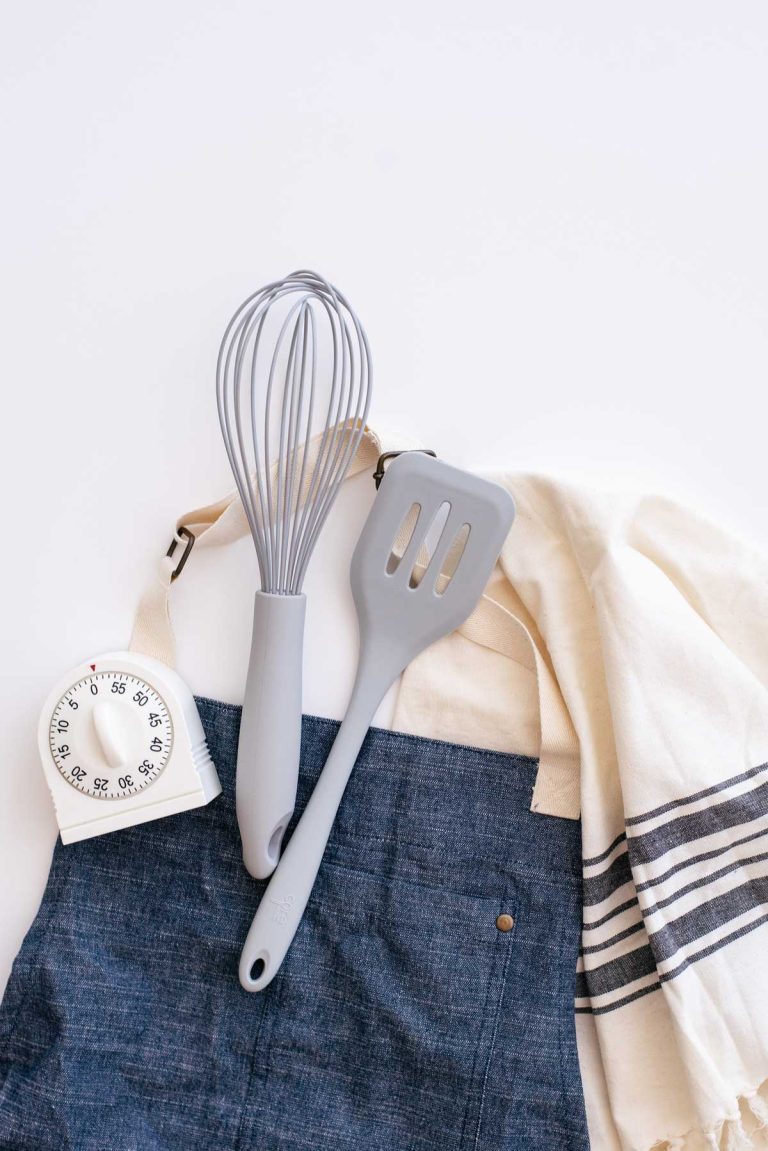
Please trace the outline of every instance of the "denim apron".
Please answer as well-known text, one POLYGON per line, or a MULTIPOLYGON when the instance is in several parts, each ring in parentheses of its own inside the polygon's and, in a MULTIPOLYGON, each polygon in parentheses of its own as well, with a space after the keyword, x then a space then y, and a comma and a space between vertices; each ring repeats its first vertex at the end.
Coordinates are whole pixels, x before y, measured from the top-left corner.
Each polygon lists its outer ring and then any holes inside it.
MULTIPOLYGON (((207 807, 56 849, 41 909, 17 957, 0 1013, 0 1147, 5 1151, 459 1151, 585 1151, 588 1143, 574 1032, 574 979, 581 915, 579 823, 530 812, 537 760, 374 729, 368 734, 339 813, 306 914, 280 973, 260 995, 243 992, 236 977, 240 950, 263 886, 248 877, 242 864, 233 800, 239 707, 200 699, 199 708, 224 793, 207 807)), ((338 727, 332 720, 304 718, 299 813, 319 773, 338 727)))

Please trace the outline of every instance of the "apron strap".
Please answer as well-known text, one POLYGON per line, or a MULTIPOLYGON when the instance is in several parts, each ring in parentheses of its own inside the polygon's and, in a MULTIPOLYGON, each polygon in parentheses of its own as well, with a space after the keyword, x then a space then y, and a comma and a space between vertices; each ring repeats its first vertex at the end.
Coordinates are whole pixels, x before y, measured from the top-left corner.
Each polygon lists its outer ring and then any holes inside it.
MULTIPOLYGON (((540 757, 531 809, 541 813, 574 818, 579 809, 579 747, 576 733, 553 673, 523 622, 494 598, 485 593, 469 619, 457 630, 468 639, 520 663, 535 674, 538 692, 541 735, 540 757)), ((169 609, 170 589, 194 549, 226 546, 248 534, 249 526, 238 491, 234 490, 219 501, 188 512, 177 520, 173 541, 167 555, 162 557, 152 580, 140 600, 134 622, 129 648, 175 667, 175 644, 169 609)), ((366 471, 373 472, 380 457, 386 450, 414 450, 422 446, 395 431, 385 436, 366 427, 356 454, 348 468, 347 479, 366 471)), ((307 445, 309 454, 318 450, 320 435, 307 445)))
MULTIPOLYGON (((235 489, 218 501, 184 514, 177 520, 173 540, 167 554, 161 558, 153 578, 139 602, 129 646, 129 650, 152 656, 171 666, 175 666, 175 643, 169 609, 170 587, 180 573, 193 549, 226 546, 246 536, 250 530, 239 492, 235 489)), ((373 471, 384 449, 382 437, 366 426, 356 453, 349 466, 345 480, 367 470, 373 471)), ((318 435, 307 444, 308 465, 306 471, 311 476, 313 462, 319 450, 322 436, 318 435)), ((421 446, 404 440, 403 435, 397 435, 399 449, 421 446)), ((307 494, 306 489, 299 497, 299 507, 303 504, 307 494)), ((274 464, 271 477, 274 482, 278 467, 274 464)))
POLYGON ((468 620, 457 630, 465 637, 522 665, 535 675, 538 695, 540 724, 540 742, 539 763, 532 797, 531 811, 571 819, 578 818, 580 810, 580 751, 578 737, 554 674, 528 629, 520 619, 500 603, 486 593, 468 620))

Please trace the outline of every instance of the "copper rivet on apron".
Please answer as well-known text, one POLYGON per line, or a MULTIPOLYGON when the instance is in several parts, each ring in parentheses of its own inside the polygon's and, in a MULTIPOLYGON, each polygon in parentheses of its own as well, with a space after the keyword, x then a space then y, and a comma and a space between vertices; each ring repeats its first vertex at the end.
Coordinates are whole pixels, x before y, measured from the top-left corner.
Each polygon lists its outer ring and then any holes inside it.
POLYGON ((498 930, 505 933, 510 931, 514 925, 514 918, 510 915, 505 913, 499 915, 496 920, 496 926, 498 930))

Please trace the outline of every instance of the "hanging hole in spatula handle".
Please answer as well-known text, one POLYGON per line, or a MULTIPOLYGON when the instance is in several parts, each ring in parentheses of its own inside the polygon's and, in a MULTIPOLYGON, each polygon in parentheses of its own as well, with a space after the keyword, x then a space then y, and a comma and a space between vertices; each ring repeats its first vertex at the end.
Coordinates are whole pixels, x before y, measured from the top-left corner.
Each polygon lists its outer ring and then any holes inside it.
POLYGON ((239 975, 242 986, 250 990, 257 991, 260 989, 260 982, 267 967, 268 953, 258 955, 254 960, 249 960, 250 964, 250 970, 244 970, 245 963, 241 963, 241 969, 239 975))

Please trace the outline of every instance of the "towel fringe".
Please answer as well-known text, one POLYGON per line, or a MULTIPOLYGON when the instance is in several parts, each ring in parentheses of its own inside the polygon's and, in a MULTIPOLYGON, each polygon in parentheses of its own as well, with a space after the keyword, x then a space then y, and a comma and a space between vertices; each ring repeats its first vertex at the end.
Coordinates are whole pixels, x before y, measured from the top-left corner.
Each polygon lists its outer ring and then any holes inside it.
POLYGON ((735 1100, 734 1113, 722 1120, 713 1128, 706 1132, 694 1129, 683 1135, 675 1136, 656 1143, 648 1151, 700 1151, 703 1138, 707 1151, 768 1151, 768 1078, 755 1090, 745 1092, 735 1100))
POLYGON ((755 1092, 745 1097, 744 1101, 748 1109, 755 1121, 759 1131, 768 1126, 768 1100, 759 1092, 755 1092))
POLYGON ((754 1144, 744 1129, 741 1119, 728 1119, 723 1125, 721 1137, 721 1146, 724 1151, 753 1151, 754 1144))

